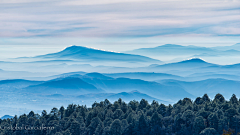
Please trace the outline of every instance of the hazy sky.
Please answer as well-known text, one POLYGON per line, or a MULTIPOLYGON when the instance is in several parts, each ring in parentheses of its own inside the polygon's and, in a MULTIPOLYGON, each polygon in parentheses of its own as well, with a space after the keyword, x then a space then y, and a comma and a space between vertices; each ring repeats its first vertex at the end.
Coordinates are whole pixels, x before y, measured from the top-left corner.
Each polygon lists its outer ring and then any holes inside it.
POLYGON ((0 0, 0 43, 1 47, 12 48, 8 45, 28 45, 30 49, 35 45, 59 49, 73 44, 77 45, 97 47, 98 48, 120 51, 142 47, 149 47, 161 45, 166 43, 188 45, 211 46, 231 45, 240 42, 240 0, 0 0))

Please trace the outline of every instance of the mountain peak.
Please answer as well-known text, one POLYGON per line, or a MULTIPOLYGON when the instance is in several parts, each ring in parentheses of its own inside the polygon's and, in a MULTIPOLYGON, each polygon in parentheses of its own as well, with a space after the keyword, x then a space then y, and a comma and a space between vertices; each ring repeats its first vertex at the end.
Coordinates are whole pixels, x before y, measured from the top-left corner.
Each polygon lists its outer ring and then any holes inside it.
POLYGON ((89 61, 89 60, 94 62, 97 61, 97 62, 102 61, 110 61, 132 62, 136 62, 157 63, 161 63, 161 61, 144 56, 131 54, 120 53, 102 50, 102 49, 91 48, 80 46, 72 45, 59 52, 55 53, 52 53, 44 55, 36 56, 36 58, 52 59, 59 60, 74 60, 89 61))
POLYGON ((89 50, 93 50, 100 51, 109 52, 102 49, 99 49, 91 47, 87 47, 83 46, 71 45, 73 46, 66 47, 63 51, 67 50, 76 51, 89 50))
POLYGON ((10 119, 14 117, 9 115, 3 115, 5 116, 1 117, 1 119, 8 119, 9 118, 10 119))
POLYGON ((82 50, 85 49, 91 49, 86 47, 73 45, 72 46, 66 47, 63 51, 67 50, 76 51, 82 50))
POLYGON ((173 44, 165 44, 160 46, 156 47, 158 48, 165 47, 182 47, 184 46, 173 44))
POLYGON ((184 61, 181 62, 194 62, 197 63, 195 62, 200 63, 205 63, 207 62, 200 58, 192 58, 184 61))

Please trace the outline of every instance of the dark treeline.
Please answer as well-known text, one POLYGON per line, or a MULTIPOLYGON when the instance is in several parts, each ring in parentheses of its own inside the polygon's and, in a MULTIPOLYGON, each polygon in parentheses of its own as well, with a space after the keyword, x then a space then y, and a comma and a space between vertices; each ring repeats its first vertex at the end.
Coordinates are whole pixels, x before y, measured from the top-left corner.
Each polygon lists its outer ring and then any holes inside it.
POLYGON ((182 100, 179 100, 176 104, 167 106, 154 101, 151 103, 143 99, 140 102, 136 101, 132 101, 127 104, 120 99, 111 104, 107 99, 99 103, 95 102, 90 109, 85 106, 82 106, 71 104, 66 108, 62 107, 58 109, 54 107, 49 114, 44 110, 41 115, 32 112, 20 116, 5 120, 0 120, 1 129, 0 130, 1 134, 8 135, 223 135, 221 134, 230 135, 237 135, 240 130, 240 102, 234 94, 229 101, 226 101, 224 97, 218 93, 212 101, 206 94, 202 97, 198 97, 193 101, 187 97, 182 100))

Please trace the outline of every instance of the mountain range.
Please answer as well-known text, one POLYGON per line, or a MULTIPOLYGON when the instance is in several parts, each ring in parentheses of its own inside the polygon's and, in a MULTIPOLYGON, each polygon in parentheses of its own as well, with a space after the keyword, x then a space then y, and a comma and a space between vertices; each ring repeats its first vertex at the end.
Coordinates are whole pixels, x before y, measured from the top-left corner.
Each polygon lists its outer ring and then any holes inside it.
MULTIPOLYGON (((68 76, 64 76, 54 79, 47 81, 39 81, 17 80, 6 80, 0 81, 0 90, 3 91, 8 89, 19 93, 24 93, 42 95, 56 94, 65 95, 74 95, 95 94, 97 99, 98 93, 115 93, 130 92, 135 91, 146 94, 154 98, 165 101, 172 102, 176 99, 187 97, 194 97, 202 95, 207 93, 211 96, 216 94, 220 92, 229 98, 233 94, 240 95, 239 89, 240 85, 240 82, 236 80, 231 80, 220 78, 214 78, 198 81, 184 81, 179 78, 179 80, 169 79, 164 79, 152 81, 148 81, 139 79, 121 78, 113 78, 103 74, 97 73, 87 73, 83 75, 74 76, 72 75, 68 76)), ((132 73, 128 73, 124 75, 135 75, 132 73)))
POLYGON ((172 70, 173 69, 185 69, 200 68, 212 66, 215 66, 216 64, 209 63, 199 58, 193 58, 191 59, 186 60, 179 62, 173 63, 161 65, 154 65, 156 66, 152 65, 151 67, 164 69, 172 70))
POLYGON ((240 85, 240 81, 229 80, 225 79, 218 78, 216 79, 208 79, 200 81, 189 82, 176 80, 164 80, 158 81, 159 83, 167 85, 176 86, 181 87, 189 93, 196 96, 199 96, 207 93, 209 96, 213 97, 217 94, 220 93, 224 95, 228 98, 230 98, 232 95, 233 94, 240 96, 240 90, 239 92, 240 85))
POLYGON ((30 93, 50 94, 58 94, 72 95, 81 94, 92 93, 96 93, 103 92, 103 90, 99 89, 92 85, 86 82, 79 78, 68 77, 66 78, 59 78, 48 81, 45 82, 37 85, 32 85, 25 88, 24 91, 30 93))
POLYGON ((159 46, 152 48, 142 48, 129 51, 126 51, 126 53, 133 54, 135 54, 147 56, 151 55, 154 56, 161 56, 165 55, 169 56, 174 55, 179 55, 186 56, 188 55, 193 56, 191 55, 207 54, 218 55, 216 54, 224 55, 222 54, 228 55, 231 53, 237 53, 239 56, 240 50, 240 43, 237 44, 233 45, 234 46, 210 47, 211 48, 205 47, 194 46, 192 45, 186 46, 171 44, 167 44, 159 46))
POLYGON ((192 45, 186 46, 171 44, 166 44, 164 45, 159 46, 152 48, 142 48, 129 51, 125 51, 125 53, 132 54, 141 55, 149 57, 156 59, 160 59, 166 63, 176 62, 185 59, 193 58, 194 57, 203 58, 209 61, 219 64, 226 64, 235 63, 239 62, 239 59, 235 57, 240 55, 240 44, 236 44, 232 46, 218 47, 204 47, 194 46, 192 45), (221 60, 217 59, 220 57, 224 57, 221 60), (227 60, 231 58, 231 61, 227 60), (225 59, 223 59, 225 57, 228 57, 225 59))
POLYGON ((149 101, 153 101, 154 100, 159 102, 160 103, 164 103, 166 104, 171 102, 169 102, 155 98, 152 97, 135 90, 135 91, 126 92, 116 93, 105 93, 91 94, 87 94, 78 96, 76 97, 84 101, 102 101, 106 99, 110 100, 111 101, 115 101, 120 98, 125 101, 127 102, 135 100, 138 101, 140 101, 141 99, 145 99, 149 101))
MULTIPOLYGON (((109 77, 99 73, 88 73, 84 75, 61 77, 47 81, 37 81, 30 85, 25 85, 25 87, 19 87, 14 91, 22 93, 42 95, 56 94, 69 95, 80 95, 92 93, 111 93, 130 92, 136 90, 140 92, 161 100, 171 101, 177 99, 187 97, 195 97, 190 94, 180 87, 164 85, 156 82, 146 81, 138 79, 120 78, 115 78, 109 77)), ((2 81, 10 87, 15 86, 15 83, 10 84, 6 81, 2 81)), ((14 81, 19 85, 20 81, 14 81)), ((22 81, 23 85, 27 81, 22 81)), ((0 87, 3 85, 5 84, 1 84, 0 87)))
POLYGON ((3 120, 4 119, 10 119, 14 117, 9 115, 5 115, 0 118, 1 119, 3 120))
POLYGON ((161 73, 147 72, 127 72, 125 73, 106 73, 103 75, 109 76, 115 78, 126 78, 135 79, 139 79, 147 81, 153 81, 158 80, 169 79, 173 79, 180 80, 185 78, 180 76, 165 73, 161 73))
POLYGON ((166 44, 164 45, 159 46, 152 48, 142 48, 134 50, 128 51, 126 51, 126 53, 135 54, 146 55, 144 56, 151 55, 159 56, 166 55, 189 55, 205 53, 215 52, 217 51, 210 48, 205 47, 201 47, 190 45, 191 46, 186 46, 171 44, 166 44))
POLYGON ((240 43, 237 43, 231 46, 222 46, 212 47, 212 49, 223 50, 224 51, 231 50, 235 50, 240 51, 240 43))
POLYGON ((0 100, 2 103, 3 112, 25 112, 33 109, 37 111, 54 106, 58 107, 71 103, 91 105, 95 101, 105 100, 103 99, 116 100, 121 97, 125 101, 146 99, 150 101, 155 100, 166 104, 174 102, 185 97, 192 98, 208 93, 211 98, 219 92, 228 98, 233 94, 240 96, 239 88, 240 86, 240 62, 239 48, 240 44, 226 47, 211 47, 185 46, 168 44, 152 48, 144 48, 122 53, 113 52, 95 49, 79 46, 74 46, 68 47, 60 52, 32 57, 18 58, 11 62, 0 61, 0 92, 1 90, 0 100), (233 64, 221 64, 217 61, 226 61, 233 64))
POLYGON ((145 56, 129 54, 113 52, 100 50, 89 48, 81 46, 74 46, 76 45, 68 47, 62 51, 55 53, 37 56, 35 58, 47 59, 58 60, 68 60, 87 61, 89 62, 94 61, 100 61, 125 62, 138 62, 157 63, 162 63, 160 62, 162 61, 150 58, 149 58, 145 56))
POLYGON ((89 83, 97 87, 98 88, 105 90, 107 92, 129 92, 135 90, 139 91, 139 92, 148 94, 148 95, 159 99, 166 100, 173 99, 173 100, 178 98, 181 97, 194 97, 183 89, 179 87, 165 85, 154 82, 146 81, 138 79, 120 78, 108 79, 104 79, 92 78, 87 76, 83 76, 82 78, 84 81, 89 83))

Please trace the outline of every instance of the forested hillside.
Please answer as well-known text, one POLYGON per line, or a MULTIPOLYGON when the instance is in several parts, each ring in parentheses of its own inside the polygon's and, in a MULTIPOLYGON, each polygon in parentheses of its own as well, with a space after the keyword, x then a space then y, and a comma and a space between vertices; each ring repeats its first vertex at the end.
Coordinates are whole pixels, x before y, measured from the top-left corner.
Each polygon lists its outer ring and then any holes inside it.
POLYGON ((217 94, 212 101, 206 94, 202 97, 198 97, 193 101, 187 97, 173 105, 167 105, 161 104, 155 101, 151 103, 143 99, 140 102, 136 101, 132 101, 126 103, 120 99, 111 104, 107 99, 99 103, 93 103, 91 109, 84 106, 71 104, 65 108, 64 107, 54 108, 48 113, 44 110, 41 115, 32 112, 9 119, 0 120, 0 133, 6 135, 51 135, 217 135, 228 134, 237 135, 240 131, 240 101, 234 94, 228 102, 221 94, 217 94))

